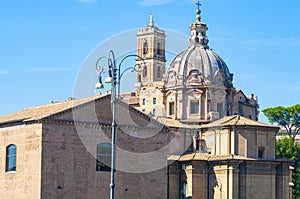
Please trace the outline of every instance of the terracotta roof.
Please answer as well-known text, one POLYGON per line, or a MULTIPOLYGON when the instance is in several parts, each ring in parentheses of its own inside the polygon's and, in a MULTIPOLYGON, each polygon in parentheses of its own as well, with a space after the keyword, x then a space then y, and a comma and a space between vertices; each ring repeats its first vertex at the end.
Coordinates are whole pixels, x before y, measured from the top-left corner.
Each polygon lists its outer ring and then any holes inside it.
MULTIPOLYGON (((194 152, 196 153, 192 153, 181 155, 170 155, 168 158, 169 161, 189 161, 196 160, 210 161, 214 161, 231 160, 257 160, 259 159, 252 158, 248 158, 241 156, 229 154, 230 155, 222 155, 216 156, 205 153, 204 153, 194 152)), ((293 162, 288 160, 282 159, 274 159, 268 160, 270 159, 266 159, 263 161, 278 161, 293 162)), ((261 159, 258 160, 262 161, 261 159)))
POLYGON ((122 101, 130 105, 135 105, 139 104, 139 97, 128 97, 130 98, 126 98, 122 99, 122 101))
POLYGON ((171 118, 161 117, 157 117, 156 120, 165 125, 169 127, 182 128, 194 129, 198 129, 202 126, 201 125, 193 124, 195 125, 181 123, 179 120, 176 120, 171 118))
POLYGON ((168 160, 179 161, 183 161, 200 160, 208 161, 223 160, 233 159, 238 160, 254 160, 256 159, 241 157, 243 156, 230 155, 226 155, 214 156, 207 153, 203 153, 196 152, 187 154, 179 155, 172 155, 168 157, 168 160))
POLYGON ((203 128, 210 128, 224 126, 253 126, 264 127, 273 128, 277 128, 279 127, 267 124, 250 119, 242 116, 236 115, 232 116, 227 116, 215 121, 205 125, 200 126, 203 128))
POLYGON ((195 129, 204 128, 210 128, 224 126, 256 126, 274 128, 279 128, 279 127, 267 124, 250 119, 242 116, 236 115, 232 116, 227 116, 218 120, 212 122, 208 124, 197 125, 197 124, 192 125, 183 123, 178 120, 172 119, 173 118, 160 117, 156 118, 158 121, 165 125, 170 127, 183 128, 195 129))
POLYGON ((79 99, 68 99, 67 101, 61 102, 56 102, 40 106, 33 107, 27 108, 18 112, 16 112, 0 118, 0 125, 9 123, 18 122, 34 121, 42 119, 61 112, 68 110, 72 108, 83 104, 103 97, 108 95, 98 95, 100 96, 96 96, 79 99))

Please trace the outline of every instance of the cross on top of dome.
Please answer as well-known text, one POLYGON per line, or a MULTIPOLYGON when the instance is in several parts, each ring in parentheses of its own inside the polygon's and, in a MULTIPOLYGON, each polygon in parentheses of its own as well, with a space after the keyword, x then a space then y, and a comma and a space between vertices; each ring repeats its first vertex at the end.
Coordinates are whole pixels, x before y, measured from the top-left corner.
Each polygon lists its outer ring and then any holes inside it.
POLYGON ((198 9, 196 11, 197 16, 196 17, 196 21, 198 22, 202 21, 201 20, 200 12, 201 13, 200 7, 201 5, 199 0, 196 4, 198 7, 198 9))
POLYGON ((207 45, 209 40, 208 39, 206 35, 206 32, 208 29, 206 24, 201 22, 201 18, 200 14, 201 12, 200 7, 201 5, 199 0, 196 4, 198 8, 196 11, 196 22, 192 24, 191 24, 190 28, 191 32, 191 35, 189 40, 192 45, 201 45, 205 47, 209 47, 207 45))
POLYGON ((196 4, 198 6, 198 10, 200 10, 200 7, 201 5, 199 0, 196 4))

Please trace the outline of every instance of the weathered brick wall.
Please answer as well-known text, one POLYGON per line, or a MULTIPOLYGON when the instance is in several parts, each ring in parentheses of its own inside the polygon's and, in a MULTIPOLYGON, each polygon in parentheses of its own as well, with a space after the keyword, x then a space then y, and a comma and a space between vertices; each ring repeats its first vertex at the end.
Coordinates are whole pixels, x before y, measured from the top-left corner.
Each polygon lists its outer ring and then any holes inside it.
MULTIPOLYGON (((85 198, 89 199, 98 198, 109 198, 110 172, 96 172, 96 161, 95 157, 97 144, 109 140, 111 129, 106 127, 101 129, 88 126, 80 126, 57 124, 43 124, 42 181, 42 198, 79 198, 81 199, 85 198)), ((165 198, 167 190, 167 181, 166 168, 164 167, 159 170, 143 173, 132 173, 119 171, 118 168, 125 167, 130 170, 131 165, 136 172, 142 172, 147 165, 134 159, 121 159, 117 151, 117 170, 115 174, 116 189, 115 187, 116 198, 139 198, 143 199, 150 198, 165 198)), ((161 133, 149 139, 134 139, 124 132, 118 131, 116 140, 118 148, 127 151, 139 153, 146 153, 157 150, 166 144, 167 140, 167 133, 161 133)), ((154 162, 157 157, 153 157, 154 162)))
POLYGON ((41 165, 41 124, 34 124, 30 125, 23 125, 4 128, 0 128, 0 186, 0 198, 11 199, 40 198, 41 165), (12 144, 15 144, 17 148, 16 169, 16 172, 6 172, 6 147, 12 144))

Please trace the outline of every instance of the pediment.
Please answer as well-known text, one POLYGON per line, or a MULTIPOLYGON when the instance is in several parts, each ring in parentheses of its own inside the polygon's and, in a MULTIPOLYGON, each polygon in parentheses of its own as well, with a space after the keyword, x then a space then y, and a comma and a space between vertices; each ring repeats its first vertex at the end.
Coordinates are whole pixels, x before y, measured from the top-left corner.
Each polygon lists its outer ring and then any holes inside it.
POLYGON ((193 88, 194 89, 190 89, 185 93, 190 94, 190 93, 197 94, 202 94, 205 92, 203 91, 202 90, 193 88))
MULTIPOLYGON (((54 122, 76 123, 87 124, 101 124, 110 126, 112 122, 112 107, 110 95, 107 95, 106 97, 94 99, 86 103, 78 105, 74 104, 72 108, 53 115, 44 119, 45 120, 50 120, 54 122)), ((127 104, 125 102, 119 101, 116 105, 116 120, 117 125, 121 126, 122 125, 126 126, 139 127, 153 127, 161 125, 158 122, 154 121, 148 116, 127 104)))
POLYGON ((174 91, 170 90, 166 92, 165 96, 175 95, 174 94, 176 93, 174 91))

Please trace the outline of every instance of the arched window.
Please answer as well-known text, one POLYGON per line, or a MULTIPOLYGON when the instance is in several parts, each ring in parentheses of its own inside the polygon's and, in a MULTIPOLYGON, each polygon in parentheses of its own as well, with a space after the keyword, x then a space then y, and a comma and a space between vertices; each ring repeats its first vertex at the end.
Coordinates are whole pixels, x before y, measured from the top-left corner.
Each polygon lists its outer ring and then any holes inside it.
POLYGON ((143 71, 143 77, 147 77, 147 67, 146 65, 143 71))
POLYGON ((99 143, 101 144, 97 144, 97 156, 96 171, 111 171, 111 151, 112 147, 110 143, 99 143))
POLYGON ((174 115, 175 111, 175 109, 174 102, 170 102, 169 105, 169 115, 174 115))
POLYGON ((159 56, 163 54, 160 52, 162 52, 161 45, 160 43, 157 43, 157 55, 159 56))
POLYGON ((161 78, 161 70, 160 66, 157 66, 157 78, 161 78))
POLYGON ((15 171, 16 171, 16 155, 17 149, 16 145, 12 144, 8 146, 7 145, 6 152, 6 172, 15 171))
POLYGON ((148 52, 148 43, 146 39, 143 44, 143 53, 145 56, 148 52))

